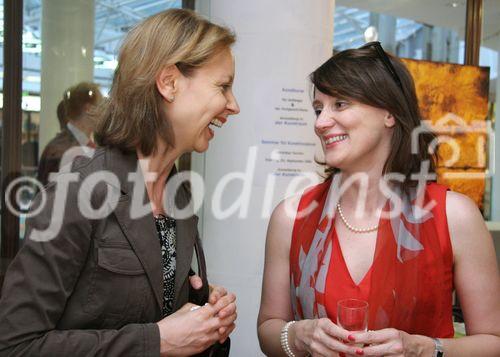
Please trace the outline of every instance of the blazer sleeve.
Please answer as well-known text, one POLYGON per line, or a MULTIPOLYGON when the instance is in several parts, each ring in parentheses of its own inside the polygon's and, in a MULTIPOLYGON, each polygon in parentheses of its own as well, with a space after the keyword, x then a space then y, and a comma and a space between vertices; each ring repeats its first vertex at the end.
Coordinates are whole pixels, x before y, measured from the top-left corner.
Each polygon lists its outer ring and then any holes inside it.
POLYGON ((0 356, 104 356, 108 357, 129 356, 160 356, 160 340, 159 329, 155 323, 139 324, 129 324, 118 330, 57 330, 57 324, 64 311, 67 300, 71 295, 87 258, 90 245, 92 229, 91 221, 82 216, 78 207, 78 183, 70 183, 64 210, 59 209, 55 200, 61 200, 60 192, 56 192, 56 185, 51 183, 35 198, 32 207, 38 207, 44 194, 47 198, 45 206, 38 215, 28 218, 25 243, 9 267, 4 283, 0 303, 0 356), (52 240, 36 241, 32 239, 34 230, 46 230, 54 233, 52 240), (50 223, 61 223, 61 229, 46 227, 50 223))

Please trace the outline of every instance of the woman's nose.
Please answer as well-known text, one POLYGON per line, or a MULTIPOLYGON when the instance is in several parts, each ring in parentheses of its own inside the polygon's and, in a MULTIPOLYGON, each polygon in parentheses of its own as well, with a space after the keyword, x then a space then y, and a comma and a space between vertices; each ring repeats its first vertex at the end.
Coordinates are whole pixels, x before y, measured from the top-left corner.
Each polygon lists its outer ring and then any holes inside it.
POLYGON ((316 120, 315 125, 315 129, 319 131, 323 131, 332 127, 335 125, 335 120, 329 116, 324 112, 322 112, 318 117, 316 120))
POLYGON ((227 109, 230 111, 230 115, 237 114, 240 112, 240 108, 234 95, 231 92, 230 97, 227 105, 227 109))

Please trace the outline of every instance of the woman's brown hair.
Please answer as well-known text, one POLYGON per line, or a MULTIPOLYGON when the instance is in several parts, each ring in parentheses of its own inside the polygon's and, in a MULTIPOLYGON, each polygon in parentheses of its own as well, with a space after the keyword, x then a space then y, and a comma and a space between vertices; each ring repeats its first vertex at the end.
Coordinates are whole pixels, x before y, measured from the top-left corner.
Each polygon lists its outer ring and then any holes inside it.
POLYGON ((175 145, 172 130, 164 114, 164 99, 157 90, 156 79, 161 70, 170 65, 175 65, 184 76, 191 76, 195 69, 203 65, 221 51, 230 47, 235 41, 235 35, 228 29, 210 22, 189 9, 171 9, 152 16, 140 23, 128 33, 121 47, 109 97, 104 103, 98 116, 98 125, 94 136, 100 146, 116 147, 125 152, 134 152, 137 147, 145 155, 149 155, 156 150, 156 134, 169 146, 175 145))
MULTIPOLYGON (((386 54, 395 71, 400 83, 393 76, 374 47, 367 48, 345 50, 334 55, 311 74, 310 78, 315 90, 334 97, 347 98, 375 107, 385 109, 393 115, 396 121, 391 142, 391 149, 383 170, 383 174, 396 173, 404 175, 405 181, 401 184, 405 190, 415 185, 416 181, 411 178, 412 174, 420 172, 422 162, 428 160, 430 173, 435 173, 435 156, 429 152, 429 148, 436 136, 427 129, 418 135, 418 149, 416 153, 412 153, 412 143, 414 130, 422 126, 421 117, 413 79, 404 64, 398 59, 390 54, 386 54)), ((326 168, 330 178, 332 173, 339 172, 337 168, 326 168)))

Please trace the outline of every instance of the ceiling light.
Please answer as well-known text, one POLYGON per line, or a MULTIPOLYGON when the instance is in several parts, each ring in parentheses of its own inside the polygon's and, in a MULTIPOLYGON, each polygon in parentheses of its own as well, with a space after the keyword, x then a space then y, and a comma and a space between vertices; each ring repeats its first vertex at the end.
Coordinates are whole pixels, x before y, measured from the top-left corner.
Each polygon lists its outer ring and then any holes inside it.
POLYGON ((24 77, 24 80, 28 82, 39 83, 41 82, 40 77, 41 76, 38 76, 28 75, 24 77))
POLYGON ((378 32, 377 28, 373 26, 368 26, 364 32, 364 38, 365 42, 370 42, 379 40, 378 39, 378 32))

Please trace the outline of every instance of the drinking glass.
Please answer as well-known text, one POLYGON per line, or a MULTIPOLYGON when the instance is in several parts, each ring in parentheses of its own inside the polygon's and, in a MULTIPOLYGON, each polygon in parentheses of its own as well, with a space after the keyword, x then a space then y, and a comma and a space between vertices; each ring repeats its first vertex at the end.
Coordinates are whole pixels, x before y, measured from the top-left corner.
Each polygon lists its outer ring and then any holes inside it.
POLYGON ((351 332, 366 332, 368 324, 368 302, 362 300, 356 299, 349 299, 339 300, 337 304, 337 321, 338 325, 347 330, 351 332))

